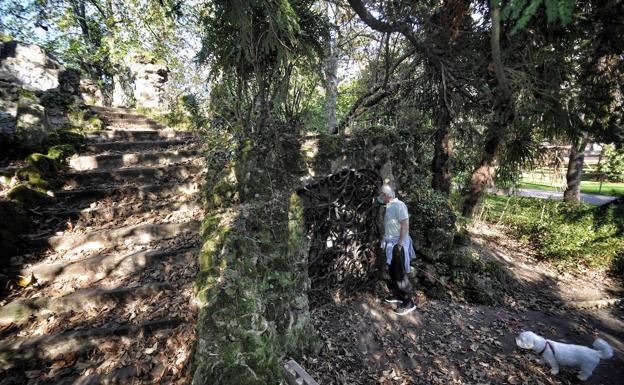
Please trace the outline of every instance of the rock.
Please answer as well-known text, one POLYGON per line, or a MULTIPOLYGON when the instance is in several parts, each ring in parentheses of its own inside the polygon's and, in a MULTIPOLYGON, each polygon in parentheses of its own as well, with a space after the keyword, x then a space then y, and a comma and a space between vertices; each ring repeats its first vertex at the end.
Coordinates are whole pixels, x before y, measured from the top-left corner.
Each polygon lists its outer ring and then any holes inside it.
POLYGON ((475 262, 475 257, 469 254, 470 251, 465 249, 457 249, 448 255, 448 261, 451 266, 456 267, 460 267, 469 270, 472 268, 475 262))
POLYGON ((38 148, 47 140, 51 133, 44 107, 38 103, 38 99, 28 99, 20 98, 17 116, 15 135, 23 148, 30 150, 34 150, 38 148))
POLYGON ((4 220, 0 221, 0 250, 2 250, 0 261, 0 267, 4 267, 10 263, 10 258, 16 254, 19 247, 18 236, 26 232, 29 227, 31 222, 29 216, 20 206, 8 201, 0 201, 0 218, 11 218, 11 220, 4 220))
POLYGON ((133 74, 126 66, 118 66, 114 75, 113 73, 113 85, 112 106, 117 107, 126 107, 133 104, 133 74))
POLYGON ((492 285, 490 281, 485 277, 477 275, 472 275, 468 280, 467 286, 465 288, 468 299, 477 303, 482 304, 488 305, 492 305, 496 303, 495 294, 495 290, 492 285))
POLYGON ((57 162, 62 162, 67 158, 77 153, 75 147, 69 144, 63 144, 61 145, 56 145, 51 147, 48 151, 47 156, 57 162))
POLYGON ((41 172, 44 176, 51 176, 55 174, 58 170, 58 165, 56 161, 52 158, 46 155, 38 153, 34 153, 29 155, 26 160, 28 164, 34 167, 41 172))
POLYGON ((169 71, 167 67, 163 65, 157 64, 155 60, 139 56, 135 56, 130 66, 132 72, 135 80, 134 91, 134 97, 137 107, 147 108, 162 109, 165 102, 164 85, 167 81, 169 71))
POLYGON ((23 184, 20 184, 11 189, 7 194, 7 198, 12 201, 22 204, 27 207, 34 207, 46 205, 52 202, 54 200, 51 197, 38 191, 34 190, 23 184))
POLYGON ((17 115, 20 87, 9 82, 0 80, 0 134, 11 135, 15 133, 17 119, 17 115))
POLYGON ((91 80, 86 78, 81 78, 79 86, 80 94, 83 100, 87 105, 102 106, 104 105, 104 97, 102 92, 98 86, 91 80))
MULTIPOLYGON (((82 78, 79 71, 71 68, 67 69, 53 56, 46 52, 43 48, 33 44, 28 45, 17 41, 11 41, 0 45, 0 80, 23 88, 32 91, 45 91, 54 89, 64 94, 73 95, 88 104, 103 106, 104 98, 99 87, 92 80, 82 78)), ((0 115, 0 131, 2 126, 2 115, 0 115)), ((6 111, 6 107, 0 106, 2 111, 6 111)))
POLYGON ((59 87, 59 74, 64 68, 54 57, 46 53, 44 49, 34 44, 26 44, 15 41, 11 41, 2 44, 0 48, 0 79, 16 84, 28 90, 35 91, 42 91, 59 87))
POLYGON ((59 91, 69 94, 73 94, 77 95, 80 94, 80 84, 81 76, 79 71, 74 69, 64 69, 59 72, 58 78, 59 84, 59 91))
POLYGON ((50 185, 43 173, 35 167, 33 165, 20 169, 15 173, 19 180, 28 182, 28 184, 32 187, 46 190, 50 188, 50 185))

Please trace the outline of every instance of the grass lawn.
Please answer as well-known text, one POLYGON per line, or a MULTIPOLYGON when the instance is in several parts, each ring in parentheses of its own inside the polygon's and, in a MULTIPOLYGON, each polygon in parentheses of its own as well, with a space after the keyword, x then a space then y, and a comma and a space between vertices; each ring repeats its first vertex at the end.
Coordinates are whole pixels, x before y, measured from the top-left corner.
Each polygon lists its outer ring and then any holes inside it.
POLYGON ((477 212, 479 219, 489 222, 503 224, 517 237, 531 243, 542 256, 554 262, 562 268, 588 267, 611 268, 619 275, 624 271, 624 236, 624 205, 593 206, 588 204, 570 205, 554 200, 519 197, 496 196, 487 194, 477 212))
MULTIPOLYGON (((602 187, 599 194, 600 182, 592 181, 581 181, 581 193, 617 196, 624 196, 624 183, 613 183, 603 182, 602 187)), ((519 184, 519 188, 524 188, 553 191, 558 189, 557 188, 547 184, 539 183, 535 183, 525 179, 519 184)))

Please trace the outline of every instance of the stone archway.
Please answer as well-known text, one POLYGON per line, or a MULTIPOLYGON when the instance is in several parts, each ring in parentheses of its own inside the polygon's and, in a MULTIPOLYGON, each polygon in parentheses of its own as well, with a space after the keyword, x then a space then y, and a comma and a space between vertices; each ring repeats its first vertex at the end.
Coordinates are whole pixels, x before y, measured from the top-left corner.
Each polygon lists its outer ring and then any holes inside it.
POLYGON ((344 169, 338 173, 332 174, 306 186, 297 191, 304 206, 304 217, 305 225, 310 242, 308 269, 312 287, 310 298, 313 304, 320 302, 333 290, 340 289, 349 290, 359 288, 370 283, 378 267, 378 248, 380 233, 379 220, 380 206, 372 202, 382 182, 379 172, 372 169, 344 169))

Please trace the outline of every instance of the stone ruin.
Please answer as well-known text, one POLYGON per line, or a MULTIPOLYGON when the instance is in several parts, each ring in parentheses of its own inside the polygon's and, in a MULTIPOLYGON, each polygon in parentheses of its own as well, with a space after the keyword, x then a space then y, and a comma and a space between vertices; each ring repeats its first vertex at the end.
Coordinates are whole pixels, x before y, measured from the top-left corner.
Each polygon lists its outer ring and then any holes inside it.
POLYGON ((102 105, 104 100, 102 93, 92 81, 82 78, 77 70, 66 68, 54 57, 37 45, 30 45, 15 41, 0 44, 0 134, 9 138, 17 139, 25 149, 35 149, 49 137, 51 133, 67 124, 67 106, 71 104, 85 104, 102 105))
POLYGON ((52 56, 46 53, 43 48, 33 44, 29 45, 13 41, 12 42, 4 43, 0 52, 0 78, 5 81, 13 83, 30 91, 43 91, 59 87, 59 73, 63 71, 64 67, 52 56))
POLYGON ((132 63, 130 67, 134 75, 135 80, 133 94, 137 107, 158 109, 162 108, 165 102, 165 90, 164 86, 168 79, 169 70, 166 66, 156 63, 155 60, 147 60, 140 58, 132 63))
POLYGON ((165 105, 165 84, 168 80, 169 69, 152 58, 140 54, 136 54, 131 56, 127 62, 121 64, 116 67, 116 73, 113 78, 114 88, 112 98, 112 105, 119 107, 134 105, 139 108, 147 108, 159 110, 163 109, 165 105))
POLYGON ((0 45, 0 80, 19 86, 28 91, 44 91, 61 88, 65 91, 81 97, 86 104, 103 105, 104 99, 102 92, 92 80, 80 77, 79 73, 74 70, 66 69, 53 55, 46 53, 44 49, 34 44, 25 44, 14 40, 0 45), (66 72, 74 72, 68 76, 66 72))

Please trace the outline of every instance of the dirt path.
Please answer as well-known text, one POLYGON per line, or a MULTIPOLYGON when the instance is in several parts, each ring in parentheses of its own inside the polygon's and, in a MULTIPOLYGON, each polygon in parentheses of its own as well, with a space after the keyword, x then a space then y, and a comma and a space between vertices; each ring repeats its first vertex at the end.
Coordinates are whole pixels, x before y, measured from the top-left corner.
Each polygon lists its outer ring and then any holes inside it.
POLYGON ((63 175, 62 188, 55 192, 57 203, 53 206, 35 210, 36 231, 27 241, 29 251, 15 259, 12 272, 32 279, 33 283, 24 288, 15 287, 9 296, 0 300, 0 384, 188 383, 190 378, 190 352, 195 336, 196 310, 192 303, 198 241, 197 231, 203 214, 198 198, 204 171, 199 139, 192 134, 168 130, 146 117, 124 109, 94 108, 108 123, 108 130, 90 136, 84 152, 70 160, 70 169, 63 175))
POLYGON ((521 330, 531 330, 555 340, 590 345, 595 335, 605 339, 614 347, 615 355, 611 360, 602 361, 587 384, 615 385, 623 383, 624 373, 624 311, 620 308, 592 309, 573 309, 567 307, 579 301, 621 294, 617 283, 602 276, 560 277, 548 265, 535 260, 526 246, 509 239, 495 228, 472 229, 475 248, 484 256, 503 261, 512 275, 500 307, 481 306, 450 301, 427 300, 420 292, 418 312, 406 317, 397 317, 389 307, 379 301, 383 294, 383 285, 379 285, 375 290, 342 300, 338 298, 313 310, 313 319, 322 339, 320 353, 303 359, 303 365, 321 384, 581 384, 572 371, 564 371, 557 376, 551 375, 548 369, 535 361, 536 355, 516 348, 514 337, 521 330))

